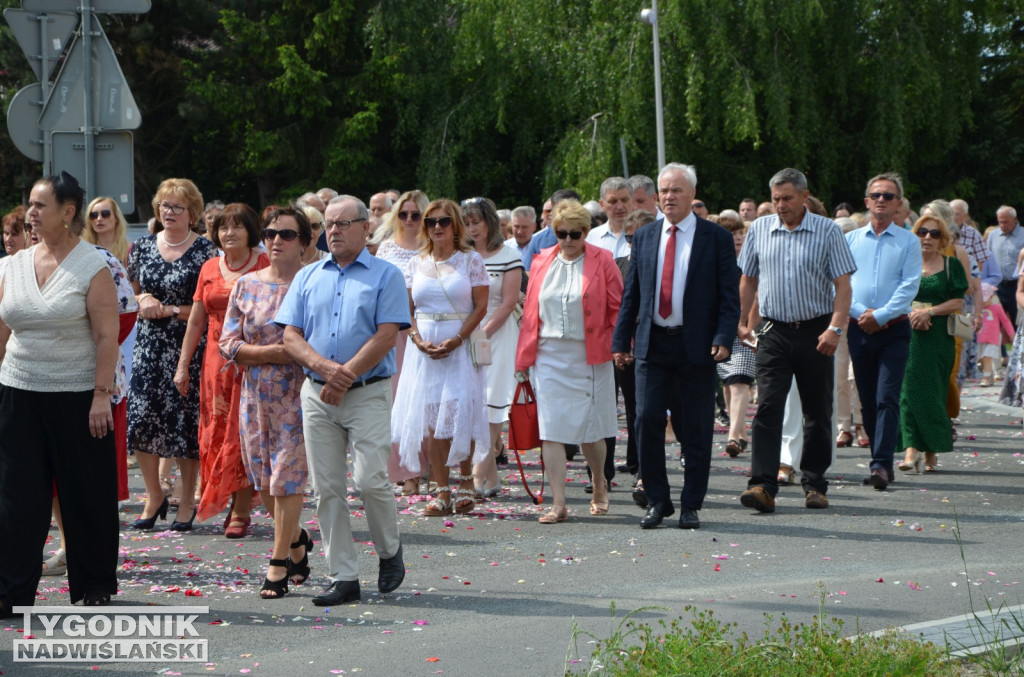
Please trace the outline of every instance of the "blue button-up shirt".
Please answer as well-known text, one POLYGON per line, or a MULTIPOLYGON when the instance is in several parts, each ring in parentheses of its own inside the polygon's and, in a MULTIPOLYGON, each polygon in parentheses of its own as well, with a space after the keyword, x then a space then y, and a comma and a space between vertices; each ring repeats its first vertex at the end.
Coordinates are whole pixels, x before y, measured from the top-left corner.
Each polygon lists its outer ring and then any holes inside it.
MULTIPOLYGON (((342 268, 331 258, 305 266, 296 275, 275 317, 276 324, 300 328, 306 340, 317 353, 328 359, 343 364, 350 360, 376 332, 380 324, 395 323, 403 330, 411 326, 408 295, 402 273, 391 263, 374 257, 364 248, 354 261, 342 268)), ((391 349, 377 365, 357 377, 356 381, 393 375, 396 371, 395 350, 391 349)), ((323 376, 307 371, 307 375, 324 380, 323 376)))
POLYGON ((777 215, 766 215, 755 220, 751 225, 739 257, 739 265, 743 274, 749 278, 758 278, 758 302, 761 316, 784 322, 804 321, 832 314, 835 291, 834 280, 844 275, 855 271, 857 267, 841 229, 834 221, 806 210, 800 226, 790 231, 777 215))
POLYGON ((1003 281, 1016 280, 1018 276, 1017 265, 1017 258, 1024 245, 1024 228, 1018 222, 1009 234, 1003 233, 1001 229, 997 228, 990 232, 988 236, 988 246, 998 266, 1003 281))
POLYGON ((527 247, 523 250, 522 255, 523 264, 528 272, 532 264, 533 257, 540 253, 541 250, 557 245, 557 239, 552 226, 535 233, 527 247))
POLYGON ((855 320, 869 308, 874 308, 874 318, 880 326, 910 311, 912 302, 917 293, 921 277, 922 257, 919 239, 915 234, 890 223, 879 237, 870 225, 847 233, 846 238, 858 269, 851 277, 853 297, 850 314, 855 320))

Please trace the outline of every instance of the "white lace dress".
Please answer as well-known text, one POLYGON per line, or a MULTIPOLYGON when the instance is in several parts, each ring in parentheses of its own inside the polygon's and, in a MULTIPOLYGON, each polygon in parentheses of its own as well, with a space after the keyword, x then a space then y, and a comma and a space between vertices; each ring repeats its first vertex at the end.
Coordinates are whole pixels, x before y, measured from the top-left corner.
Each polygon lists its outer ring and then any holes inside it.
MULTIPOLYGON (((489 450, 490 441, 485 398, 485 368, 473 367, 467 344, 463 343, 444 359, 432 360, 409 341, 407 348, 392 412, 392 441, 398 443, 402 465, 415 473, 421 471, 419 454, 423 438, 431 436, 452 441, 447 466, 453 466, 469 457, 472 443, 476 443, 473 461, 483 461, 489 450)), ((491 285, 484 262, 478 253, 458 251, 444 261, 435 262, 429 254, 417 255, 409 261, 405 271, 406 284, 411 291, 416 313, 416 323, 422 340, 435 344, 455 336, 464 323, 458 319, 433 319, 419 314, 468 314, 473 310, 472 288, 491 285)))

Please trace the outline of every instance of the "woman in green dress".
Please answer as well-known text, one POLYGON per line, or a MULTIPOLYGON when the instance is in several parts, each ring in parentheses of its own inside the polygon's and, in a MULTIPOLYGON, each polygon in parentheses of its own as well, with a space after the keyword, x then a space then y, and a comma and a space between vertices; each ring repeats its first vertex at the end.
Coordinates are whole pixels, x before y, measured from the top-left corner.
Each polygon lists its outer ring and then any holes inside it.
POLYGON ((951 235, 945 223, 934 215, 920 217, 912 229, 918 235, 922 250, 922 279, 909 317, 912 331, 909 355, 900 397, 900 447, 905 449, 905 460, 898 465, 901 471, 915 470, 920 472, 923 459, 926 472, 934 471, 937 465, 936 453, 951 451, 953 446, 952 432, 945 408, 950 374, 956 354, 955 339, 948 334, 946 316, 959 312, 962 308, 968 284, 963 265, 954 257, 944 257, 940 251, 950 243, 951 235))

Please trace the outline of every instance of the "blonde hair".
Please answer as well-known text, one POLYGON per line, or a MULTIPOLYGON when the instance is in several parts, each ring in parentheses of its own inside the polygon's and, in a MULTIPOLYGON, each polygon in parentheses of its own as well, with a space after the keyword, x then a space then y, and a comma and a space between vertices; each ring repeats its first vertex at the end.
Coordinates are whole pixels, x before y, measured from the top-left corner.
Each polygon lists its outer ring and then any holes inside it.
POLYGON ((152 200, 152 208, 159 222, 160 214, 159 203, 165 198, 169 196, 177 197, 186 203, 187 210, 190 216, 189 229, 196 227, 204 211, 204 201, 202 195, 195 184, 191 180, 180 178, 168 178, 160 183, 152 200))
POLYGON ((552 229, 556 228, 560 225, 564 225, 568 227, 580 227, 585 235, 588 234, 591 228, 591 217, 590 213, 579 201, 572 199, 566 199, 558 202, 555 207, 552 216, 552 229))
POLYGON ((446 198, 441 198, 430 202, 423 211, 423 216, 421 220, 420 237, 421 246, 419 251, 432 254, 433 250, 433 241, 430 237, 426 225, 427 214, 436 210, 441 210, 452 219, 454 251, 472 251, 474 242, 467 235, 461 208, 458 203, 446 198))
POLYGON ((123 264, 127 259, 129 244, 127 237, 127 222, 118 204, 113 198, 101 196, 92 200, 85 211, 85 226, 82 238, 93 245, 102 246, 98 234, 94 231, 89 214, 96 209, 101 202, 109 202, 113 207, 112 212, 116 219, 114 234, 114 242, 109 251, 123 264))

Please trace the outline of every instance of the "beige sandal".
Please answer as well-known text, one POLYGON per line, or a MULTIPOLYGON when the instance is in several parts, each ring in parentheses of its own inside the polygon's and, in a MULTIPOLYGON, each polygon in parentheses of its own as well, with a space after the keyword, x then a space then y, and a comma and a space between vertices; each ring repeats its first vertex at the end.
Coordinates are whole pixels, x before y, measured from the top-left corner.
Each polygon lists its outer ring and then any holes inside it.
POLYGON ((564 504, 560 506, 552 506, 550 510, 538 518, 538 522, 541 524, 554 524, 568 520, 567 508, 564 504))
POLYGON ((472 484, 474 479, 472 475, 460 476, 460 488, 457 490, 454 510, 456 514, 468 514, 474 509, 476 501, 476 491, 472 488, 465 488, 461 486, 468 482, 472 484))
POLYGON ((433 516, 446 516, 452 514, 452 509, 451 490, 447 487, 439 487, 436 496, 431 499, 427 504, 424 510, 423 515, 428 517, 433 516), (442 498, 441 494, 446 494, 448 498, 442 498))

